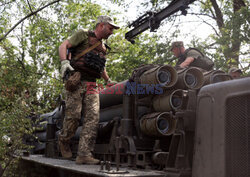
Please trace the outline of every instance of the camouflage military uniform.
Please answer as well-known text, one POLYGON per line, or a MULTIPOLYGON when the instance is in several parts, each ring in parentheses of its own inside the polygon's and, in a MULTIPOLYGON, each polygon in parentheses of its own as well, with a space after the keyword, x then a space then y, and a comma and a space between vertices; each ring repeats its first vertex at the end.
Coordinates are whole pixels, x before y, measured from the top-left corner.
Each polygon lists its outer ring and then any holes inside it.
MULTIPOLYGON (((66 90, 66 105, 65 116, 63 124, 63 128, 59 135, 59 140, 63 142, 68 144, 70 140, 75 134, 76 130, 78 127, 81 118, 82 106, 84 110, 84 119, 79 141, 78 152, 78 156, 91 156, 91 151, 93 151, 94 146, 97 133, 97 127, 99 119, 99 96, 98 92, 89 94, 87 92, 87 83, 90 81, 95 81, 95 78, 87 77, 86 78, 87 72, 86 75, 82 77, 82 79, 76 90, 72 92, 66 90)), ((75 47, 76 51, 81 51, 88 47, 88 32, 84 30, 80 30, 73 35, 69 40, 73 47, 75 47)))
POLYGON ((99 94, 87 94, 87 83, 86 81, 82 81, 80 85, 78 87, 74 92, 66 91, 66 107, 65 116, 63 124, 63 129, 60 136, 61 139, 67 142, 74 136, 77 128, 81 118, 82 105, 84 109, 84 120, 80 137, 78 149, 78 155, 82 156, 86 155, 91 155, 90 151, 93 151, 93 147, 95 142, 98 122, 99 120, 99 94))
POLYGON ((91 153, 93 149, 95 142, 97 131, 97 126, 99 118, 99 94, 91 89, 91 94, 87 87, 89 82, 95 82, 96 78, 102 78, 108 83, 112 83, 111 79, 109 78, 105 69, 105 64, 106 60, 105 56, 107 51, 106 47, 101 40, 106 39, 112 34, 114 29, 119 29, 119 26, 115 25, 110 17, 106 16, 99 16, 97 20, 96 27, 94 31, 81 30, 73 34, 73 36, 63 42, 59 47, 59 54, 61 62, 61 74, 63 78, 68 75, 68 71, 72 71, 74 72, 68 79, 65 84, 66 94, 66 110, 63 124, 63 128, 58 137, 59 141, 59 147, 63 158, 72 158, 72 153, 69 146, 69 141, 76 131, 81 116, 82 106, 84 110, 84 118, 82 130, 80 134, 80 137, 78 149, 78 154, 76 158, 76 164, 95 164, 99 163, 99 160, 94 158, 91 153), (67 55, 66 50, 68 50, 68 59, 71 55, 71 61, 67 60, 67 55))

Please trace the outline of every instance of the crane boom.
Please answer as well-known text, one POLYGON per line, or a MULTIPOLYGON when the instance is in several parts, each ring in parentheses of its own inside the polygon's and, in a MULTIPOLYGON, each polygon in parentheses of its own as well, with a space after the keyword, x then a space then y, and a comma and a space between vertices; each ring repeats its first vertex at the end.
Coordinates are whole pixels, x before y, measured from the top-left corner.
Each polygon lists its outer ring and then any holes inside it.
POLYGON ((125 34, 125 38, 132 43, 134 43, 134 38, 141 33, 148 29, 152 32, 159 28, 161 21, 175 13, 179 11, 181 11, 183 15, 186 15, 187 13, 187 9, 189 4, 193 3, 196 0, 173 0, 168 6, 157 13, 150 11, 146 13, 129 25, 129 27, 133 27, 133 29, 132 29, 125 34))

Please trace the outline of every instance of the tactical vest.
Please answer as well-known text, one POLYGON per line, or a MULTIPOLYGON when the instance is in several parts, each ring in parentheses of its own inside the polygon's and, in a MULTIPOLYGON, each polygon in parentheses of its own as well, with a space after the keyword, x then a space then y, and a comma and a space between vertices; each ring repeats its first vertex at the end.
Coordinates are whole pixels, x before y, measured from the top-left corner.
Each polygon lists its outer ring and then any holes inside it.
MULTIPOLYGON (((83 79, 85 78, 89 80, 88 78, 100 78, 105 66, 106 60, 105 56, 106 54, 106 48, 102 43, 94 49, 78 59, 75 58, 78 53, 83 51, 77 51, 77 47, 82 45, 86 45, 83 40, 83 42, 81 43, 77 46, 73 48, 70 48, 70 50, 72 57, 71 64, 73 68, 77 71, 80 71, 82 74, 83 79)), ((99 41, 96 37, 93 31, 88 31, 88 43, 85 49, 86 49, 93 45, 99 41)))
POLYGON ((214 62, 208 57, 205 55, 199 50, 195 48, 190 48, 186 50, 185 49, 185 53, 179 57, 179 59, 177 63, 177 65, 179 65, 183 62, 184 62, 188 55, 188 53, 190 50, 194 50, 200 53, 201 55, 192 62, 189 66, 197 67, 207 70, 207 71, 212 70, 213 66, 214 66, 214 62))

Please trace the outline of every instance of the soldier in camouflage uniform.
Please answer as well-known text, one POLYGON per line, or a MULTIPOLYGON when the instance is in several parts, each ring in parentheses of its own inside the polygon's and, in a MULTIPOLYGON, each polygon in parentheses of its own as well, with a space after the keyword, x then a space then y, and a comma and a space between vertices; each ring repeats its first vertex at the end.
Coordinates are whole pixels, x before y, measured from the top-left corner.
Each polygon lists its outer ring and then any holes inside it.
POLYGON ((172 43, 172 45, 171 50, 178 59, 177 63, 176 65, 182 68, 188 67, 189 66, 198 67, 208 71, 208 70, 212 70, 214 64, 213 61, 203 54, 202 52, 195 48, 190 48, 186 50, 185 49, 182 41, 176 41, 172 43))
POLYGON ((101 39, 107 39, 112 34, 114 29, 119 29, 119 27, 113 23, 113 20, 107 16, 100 16, 98 18, 96 27, 94 31, 82 30, 78 31, 60 45, 59 50, 59 54, 61 62, 61 71, 62 77, 65 77, 67 71, 71 71, 70 77, 74 77, 75 73, 80 73, 80 80, 76 85, 74 90, 66 90, 66 107, 65 116, 62 129, 59 135, 59 146, 61 153, 64 158, 72 158, 72 153, 69 144, 70 139, 74 136, 81 117, 82 107, 84 111, 84 119, 79 141, 76 164, 96 164, 100 162, 92 156, 91 151, 93 151, 94 146, 97 133, 97 128, 99 120, 99 95, 97 92, 93 92, 93 89, 96 89, 96 86, 92 87, 92 92, 88 95, 87 89, 88 83, 91 82, 95 84, 96 78, 102 78, 109 84, 115 84, 109 77, 105 68, 105 60, 106 48, 101 39), (88 53, 92 52, 95 58, 90 58, 90 60, 97 60, 92 62, 97 62, 104 61, 104 67, 92 66, 85 62, 87 54, 77 59, 75 59, 78 54, 94 45, 98 45, 88 53), (67 60, 67 51, 71 52, 67 60))

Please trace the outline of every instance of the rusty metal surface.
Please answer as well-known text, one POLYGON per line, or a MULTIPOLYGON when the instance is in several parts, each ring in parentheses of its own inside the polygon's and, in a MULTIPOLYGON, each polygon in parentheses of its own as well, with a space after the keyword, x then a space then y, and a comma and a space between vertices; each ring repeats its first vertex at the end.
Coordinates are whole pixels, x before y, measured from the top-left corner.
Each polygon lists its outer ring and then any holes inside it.
MULTIPOLYGON (((65 170, 74 171, 74 172, 82 174, 84 176, 90 175, 93 176, 120 176, 128 177, 132 176, 143 177, 153 177, 151 176, 158 177, 162 177, 166 175, 166 173, 161 171, 155 171, 143 169, 144 170, 134 170, 126 169, 121 167, 120 170, 123 171, 128 171, 128 173, 124 174, 111 174, 111 171, 108 173, 100 172, 100 165, 76 165, 74 161, 58 159, 47 158, 41 155, 31 155, 28 157, 22 157, 23 160, 33 162, 39 163, 39 164, 56 168, 59 168, 65 170)), ((112 170, 116 169, 114 165, 111 170, 112 170)))

